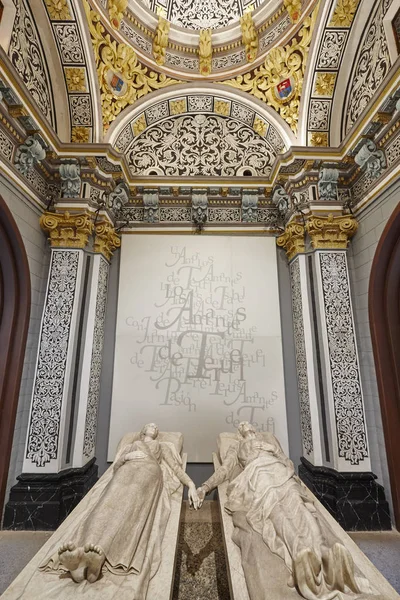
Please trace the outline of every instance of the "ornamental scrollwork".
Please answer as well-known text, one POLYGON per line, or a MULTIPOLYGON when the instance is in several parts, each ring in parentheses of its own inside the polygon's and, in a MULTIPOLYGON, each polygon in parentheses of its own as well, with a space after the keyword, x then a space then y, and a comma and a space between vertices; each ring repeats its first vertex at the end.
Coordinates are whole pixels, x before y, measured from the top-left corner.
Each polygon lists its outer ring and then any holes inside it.
POLYGON ((329 25, 329 26, 334 27, 350 27, 353 21, 360 0, 337 0, 337 3, 329 25))
POLYGON ((32 461, 38 467, 42 467, 58 457, 58 442, 64 390, 64 384, 72 316, 75 299, 75 292, 79 261, 79 252, 72 250, 55 250, 52 255, 48 288, 43 317, 32 403, 31 419, 29 428, 26 457, 32 461))
POLYGON ((353 318, 347 269, 347 260, 344 252, 321 252, 319 256, 322 284, 331 376, 339 455, 352 465, 358 465, 364 458, 368 457, 368 449, 365 425, 361 387, 353 318))
POLYGON ((332 213, 327 216, 320 216, 312 215, 308 217, 306 224, 306 229, 310 237, 312 245, 314 249, 346 249, 350 238, 356 233, 358 226, 356 219, 351 215, 333 216, 332 213))
POLYGON ((355 162, 370 175, 374 179, 380 176, 387 165, 385 155, 383 150, 377 148, 375 142, 370 139, 366 139, 354 158, 355 162))
POLYGON ((93 230, 93 223, 90 215, 86 213, 80 214, 72 214, 68 212, 58 213, 44 212, 40 219, 40 224, 43 230, 48 234, 51 247, 58 248, 62 247, 67 248, 84 248, 87 244, 89 236, 93 230))
POLYGON ((369 103, 371 98, 385 78, 391 66, 389 51, 383 21, 382 3, 379 2, 366 31, 359 55, 354 64, 352 75, 349 81, 348 90, 348 101, 345 128, 345 133, 347 133, 369 103))
POLYGON ((210 74, 212 69, 212 40, 211 29, 205 29, 200 31, 199 38, 199 46, 198 50, 199 56, 199 67, 201 75, 206 76, 210 74))
POLYGON ((91 9, 87 1, 85 0, 84 5, 89 27, 96 64, 100 88, 104 129, 107 130, 110 124, 119 114, 125 108, 140 98, 155 90, 179 83, 179 81, 170 78, 165 75, 151 71, 139 63, 136 53, 130 46, 112 39, 103 26, 97 13, 91 9))
POLYGON ((97 223, 94 228, 95 232, 93 249, 95 253, 100 253, 110 262, 113 253, 120 245, 121 241, 112 224, 108 221, 104 220, 97 223))
POLYGON ((303 307, 301 285, 301 277, 299 261, 298 258, 292 262, 290 266, 292 301, 292 306, 293 324, 295 348, 297 378, 300 409, 300 417, 302 440, 303 446, 307 454, 313 453, 313 443, 309 392, 307 368, 307 363, 303 315, 303 307))
POLYGON ((113 28, 118 29, 120 28, 121 22, 124 17, 125 16, 128 4, 128 0, 108 0, 108 9, 110 22, 113 28))
POLYGON ((52 101, 52 93, 51 84, 44 53, 40 40, 40 37, 28 5, 25 0, 20 0, 16 5, 16 14, 9 47, 8 51, 8 55, 13 66, 17 71, 33 99, 47 120, 53 125, 55 123, 53 106, 52 101))
POLYGON ((80 167, 79 163, 75 160, 71 160, 60 163, 59 170, 61 182, 61 189, 62 197, 67 198, 75 198, 79 196, 81 187, 80 167))
POLYGON ((132 175, 143 174, 184 175, 220 175, 235 176, 239 170, 250 169, 259 175, 269 176, 276 154, 266 139, 261 138, 252 128, 237 121, 213 114, 207 115, 203 114, 189 115, 171 117, 148 128, 124 151, 132 175))
POLYGON ((308 54, 318 9, 315 9, 311 16, 305 18, 297 37, 285 46, 273 48, 268 54, 263 65, 251 72, 223 82, 225 84, 249 93, 273 107, 289 125, 293 131, 297 132, 300 100, 304 76, 308 54))
POLYGON ((286 225, 284 233, 277 238, 277 245, 285 249, 286 250, 288 261, 292 260, 297 254, 301 254, 305 252, 305 229, 303 225, 295 221, 291 221, 286 225))
POLYGON ((320 169, 319 173, 318 188, 319 196, 320 200, 327 201, 337 201, 338 197, 338 183, 339 173, 338 169, 325 167, 320 169))
POLYGON ((258 212, 258 195, 257 191, 253 192, 254 191, 243 191, 242 196, 242 222, 248 223, 252 223, 257 222, 258 212))
POLYGON ((107 301, 108 277, 108 272, 109 268, 107 262, 102 259, 100 261, 98 283, 96 299, 94 331, 93 336, 93 343, 90 370, 89 386, 87 404, 83 449, 83 453, 85 457, 90 458, 94 452, 96 440, 98 409, 100 386, 100 380, 102 364, 104 339, 104 330, 107 301))

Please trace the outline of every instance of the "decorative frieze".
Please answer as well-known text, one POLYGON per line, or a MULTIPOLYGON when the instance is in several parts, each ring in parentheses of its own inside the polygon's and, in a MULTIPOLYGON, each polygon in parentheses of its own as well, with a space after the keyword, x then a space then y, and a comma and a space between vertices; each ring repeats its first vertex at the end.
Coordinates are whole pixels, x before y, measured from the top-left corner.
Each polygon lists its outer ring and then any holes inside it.
POLYGON ((90 215, 86 213, 80 214, 72 214, 68 212, 58 213, 44 212, 40 219, 40 224, 43 230, 48 234, 51 247, 56 248, 84 248, 87 244, 89 236, 93 230, 93 222, 90 215))
POLYGON ((346 249, 350 238, 356 233, 358 226, 356 219, 352 215, 334 216, 330 214, 327 216, 318 216, 312 215, 308 217, 306 224, 306 229, 314 249, 346 249))
POLYGON ((287 254, 287 257, 290 262, 297 254, 305 253, 305 229, 303 225, 295 221, 291 221, 286 225, 285 232, 277 238, 277 245, 285 249, 287 254))
POLYGON ((101 253, 110 262, 112 255, 115 250, 120 247, 121 241, 112 224, 108 221, 101 221, 95 224, 95 231, 94 244, 93 248, 95 253, 101 253))

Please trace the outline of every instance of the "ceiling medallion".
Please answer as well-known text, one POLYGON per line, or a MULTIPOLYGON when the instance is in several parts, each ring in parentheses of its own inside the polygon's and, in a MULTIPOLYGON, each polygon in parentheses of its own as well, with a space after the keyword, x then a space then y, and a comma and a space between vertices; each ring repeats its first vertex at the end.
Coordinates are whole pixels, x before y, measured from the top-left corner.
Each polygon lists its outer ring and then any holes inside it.
POLYGON ((100 88, 103 122, 105 132, 111 123, 123 109, 132 104, 138 99, 154 91, 181 82, 170 78, 165 75, 151 71, 139 62, 136 54, 132 48, 111 38, 100 21, 100 16, 92 10, 87 1, 85 0, 84 5, 90 31, 100 88))
POLYGON ((302 27, 295 38, 287 45, 274 48, 269 52, 263 64, 252 72, 223 82, 225 84, 249 93, 263 101, 268 105, 274 108, 289 125, 293 132, 297 133, 300 99, 309 48, 318 10, 318 5, 311 15, 305 18, 302 27))

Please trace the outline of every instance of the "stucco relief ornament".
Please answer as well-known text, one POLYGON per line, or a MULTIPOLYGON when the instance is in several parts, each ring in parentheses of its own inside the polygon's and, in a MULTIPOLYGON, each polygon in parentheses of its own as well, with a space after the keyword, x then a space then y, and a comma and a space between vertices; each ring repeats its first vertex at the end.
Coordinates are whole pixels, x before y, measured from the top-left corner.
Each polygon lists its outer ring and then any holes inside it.
POLYGON ((257 222, 258 204, 258 193, 249 193, 243 192, 242 199, 242 222, 248 223, 257 222))
POLYGON ((199 61, 200 73, 205 76, 210 75, 212 68, 212 50, 211 29, 200 30, 199 41, 199 61))
POLYGON ((192 193, 192 219, 197 225, 206 223, 207 219, 207 212, 208 204, 207 192, 192 193))
POLYGON ((108 0, 108 7, 110 22, 113 28, 118 30, 120 28, 121 22, 124 17, 125 16, 128 4, 128 0, 108 0))
POLYGON ((252 13, 249 11, 244 14, 240 19, 241 30, 242 34, 242 42, 245 47, 246 51, 246 57, 248 62, 253 62, 257 55, 259 43, 258 34, 253 21, 252 13))
POLYGON ((129 199, 129 187, 124 181, 120 181, 117 185, 114 190, 110 194, 108 200, 108 205, 111 210, 116 214, 120 212, 124 206, 128 203, 129 199))
POLYGON ((151 223, 158 222, 159 220, 158 207, 159 209, 159 200, 158 193, 154 192, 146 192, 143 194, 144 214, 144 221, 151 223))
POLYGON ((297 131, 300 100, 304 76, 308 54, 318 9, 315 9, 310 17, 305 18, 302 27, 295 38, 285 46, 273 48, 268 54, 263 65, 251 72, 223 82, 225 84, 249 93, 274 108, 289 125, 293 131, 297 131))
POLYGON ((24 143, 19 146, 17 150, 15 161, 16 166, 23 175, 27 175, 30 169, 38 162, 44 159, 46 155, 46 152, 39 140, 33 136, 29 136, 24 143))
POLYGON ((301 0, 284 0, 284 2, 283 3, 288 13, 290 18, 293 23, 297 23, 300 17, 301 13, 301 7, 302 3, 301 0))
POLYGON ((273 204, 277 207, 281 217, 285 217, 290 208, 291 204, 290 196, 282 186, 277 186, 274 191, 272 196, 272 200, 273 204))
POLYGON ((90 8, 89 4, 85 0, 84 5, 87 18, 97 67, 97 71, 100 87, 104 129, 107 130, 110 124, 119 114, 125 108, 140 98, 155 90, 179 83, 180 81, 171 79, 164 74, 156 73, 141 65, 134 50, 129 46, 112 39, 101 24, 99 15, 90 8))
POLYGON ((79 196, 81 187, 80 167, 79 163, 75 161, 74 162, 69 162, 61 163, 59 168, 61 183, 61 187, 62 197, 67 198, 75 198, 79 196))
POLYGON ((387 166, 385 154, 384 154, 383 150, 378 150, 373 140, 367 139, 355 156, 355 162, 371 176, 375 178, 379 177, 387 166))
POLYGON ((157 29, 156 30, 152 48, 153 50, 153 55, 157 64, 161 66, 165 63, 166 51, 168 40, 170 28, 170 22, 160 15, 158 21, 157 29))
POLYGON ((320 200, 327 201, 338 201, 337 184, 339 176, 339 170, 332 168, 322 168, 319 173, 318 189, 319 195, 320 200))

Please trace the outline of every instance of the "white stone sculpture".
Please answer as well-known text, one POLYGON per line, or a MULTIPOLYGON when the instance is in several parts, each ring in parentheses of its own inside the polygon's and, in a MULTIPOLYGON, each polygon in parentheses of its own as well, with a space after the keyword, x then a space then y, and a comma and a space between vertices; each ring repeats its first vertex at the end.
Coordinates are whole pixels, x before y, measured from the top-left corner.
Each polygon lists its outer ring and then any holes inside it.
POLYGON ((139 575, 135 598, 145 598, 149 580, 157 570, 161 560, 161 543, 169 516, 170 507, 169 496, 182 484, 189 487, 189 502, 197 509, 199 503, 195 485, 182 469, 180 457, 172 443, 158 441, 158 426, 151 422, 143 427, 139 440, 133 442, 125 436, 121 442, 112 468, 113 474, 92 509, 81 517, 68 532, 68 537, 55 554, 43 562, 40 568, 45 571, 69 572, 74 581, 94 583, 105 570, 115 575, 139 575))
MULTIPOLYGON (((228 479, 227 502, 224 509, 232 516, 235 529, 232 539, 241 549, 242 563, 251 600, 265 600, 269 582, 263 577, 262 560, 265 546, 284 561, 288 571, 287 585, 307 600, 342 600, 346 598, 370 598, 373 593, 368 582, 355 568, 351 554, 329 528, 316 509, 310 497, 296 477, 293 464, 283 451, 276 437, 271 434, 258 434, 248 421, 239 424, 237 441, 230 444, 222 464, 208 480, 197 490, 201 506, 205 495, 228 479)), ((289 591, 283 591, 279 599, 288 597, 289 591)))

